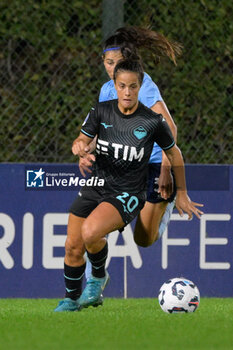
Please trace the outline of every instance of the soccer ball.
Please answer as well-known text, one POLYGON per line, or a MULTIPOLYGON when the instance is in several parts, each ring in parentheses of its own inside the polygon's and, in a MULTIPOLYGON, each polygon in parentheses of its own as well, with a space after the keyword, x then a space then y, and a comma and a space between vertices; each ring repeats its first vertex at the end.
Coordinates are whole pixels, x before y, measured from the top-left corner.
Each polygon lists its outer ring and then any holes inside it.
POLYGON ((197 308, 200 302, 200 294, 198 289, 196 285, 191 281, 182 277, 180 278, 174 278, 167 281, 161 286, 158 297, 159 303, 163 311, 169 313, 181 313, 194 312, 197 308))

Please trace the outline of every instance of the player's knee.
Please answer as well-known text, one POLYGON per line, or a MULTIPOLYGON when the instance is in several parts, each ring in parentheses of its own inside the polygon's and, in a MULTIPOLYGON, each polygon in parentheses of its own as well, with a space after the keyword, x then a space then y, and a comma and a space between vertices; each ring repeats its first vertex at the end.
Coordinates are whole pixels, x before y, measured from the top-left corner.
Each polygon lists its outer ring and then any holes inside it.
POLYGON ((158 234, 153 234, 155 235, 145 236, 136 236, 135 234, 134 239, 135 243, 139 246, 144 247, 148 247, 152 245, 156 240, 157 242, 158 236, 158 234))
POLYGON ((96 238, 96 226, 89 222, 84 222, 84 224, 82 226, 82 230, 81 232, 83 241, 85 245, 91 245, 95 243, 97 239, 96 238))
POLYGON ((148 247, 153 244, 153 241, 149 240, 145 240, 135 239, 135 242, 138 246, 143 247, 148 247))
POLYGON ((76 258, 83 255, 83 252, 82 252, 80 247, 69 237, 67 237, 65 244, 65 250, 66 256, 70 258, 74 257, 76 258))

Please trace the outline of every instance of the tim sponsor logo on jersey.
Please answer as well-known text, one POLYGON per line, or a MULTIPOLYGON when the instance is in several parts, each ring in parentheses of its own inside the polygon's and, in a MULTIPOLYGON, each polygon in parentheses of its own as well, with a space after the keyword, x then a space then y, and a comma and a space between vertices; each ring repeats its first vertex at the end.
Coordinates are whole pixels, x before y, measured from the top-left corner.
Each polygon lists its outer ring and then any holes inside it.
POLYGON ((117 159, 121 158, 124 160, 130 161, 137 160, 140 162, 144 155, 144 147, 142 147, 137 153, 137 151, 136 147, 114 143, 110 143, 106 141, 99 139, 98 139, 96 147, 96 152, 99 154, 109 155, 109 148, 111 147, 113 150, 114 158, 117 159))

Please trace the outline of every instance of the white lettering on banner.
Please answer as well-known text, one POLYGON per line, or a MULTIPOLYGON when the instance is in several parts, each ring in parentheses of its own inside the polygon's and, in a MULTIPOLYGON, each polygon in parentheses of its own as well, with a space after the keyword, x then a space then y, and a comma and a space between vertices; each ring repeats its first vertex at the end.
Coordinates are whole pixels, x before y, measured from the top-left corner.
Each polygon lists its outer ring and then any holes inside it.
MULTIPOLYGON (((64 259, 63 255, 58 257, 54 256, 54 248, 59 247, 64 248, 66 237, 66 229, 69 214, 65 213, 46 213, 43 218, 43 224, 42 265, 47 269, 63 269, 64 259), (54 226, 64 225, 64 234, 56 234, 54 226)), ((193 249, 200 249, 200 269, 219 270, 227 270, 231 268, 230 262, 210 262, 206 261, 206 252, 207 246, 211 245, 220 246, 228 244, 228 238, 212 237, 207 237, 206 226, 206 221, 229 221, 232 215, 226 214, 203 214, 200 221, 200 246, 193 249)), ((143 264, 139 249, 135 243, 133 237, 133 233, 131 225, 127 225, 122 234, 124 245, 117 245, 117 240, 119 236, 119 232, 115 231, 110 234, 108 238, 109 248, 109 252, 107 262, 108 267, 112 258, 117 257, 124 258, 125 266, 129 256, 135 269, 139 269, 143 264)), ((15 228, 15 224, 11 217, 4 213, 0 213, 0 225, 3 229, 0 238, 0 262, 6 270, 14 268, 14 260, 9 250, 15 238, 15 232, 20 232, 20 227, 15 228)), ((32 213, 25 213, 22 222, 22 264, 23 268, 28 269, 32 268, 34 263, 34 234, 41 236, 40 232, 37 232, 38 228, 34 226, 34 217, 32 213)), ((167 228, 162 238, 162 259, 161 264, 163 269, 168 269, 168 250, 169 246, 186 246, 190 245, 190 239, 186 238, 169 238, 167 228)), ((187 214, 180 218, 179 214, 172 214, 171 220, 178 221, 188 221, 187 214)))
MULTIPOLYGON (((168 238, 168 229, 166 228, 162 237, 162 267, 163 269, 167 269, 168 265, 168 246, 187 246, 190 244, 190 240, 186 238, 176 238, 174 239, 168 238)), ((178 214, 172 214, 171 217, 171 222, 172 220, 177 221, 188 221, 188 215, 186 214, 182 217, 178 214)))
POLYGON ((33 264, 33 251, 34 231, 34 218, 32 214, 30 213, 25 213, 23 220, 22 241, 22 265, 25 269, 29 269, 32 268, 33 264))
POLYGON ((14 261, 12 257, 8 251, 8 247, 11 245, 14 240, 15 236, 15 226, 13 221, 9 215, 2 213, 0 213, 0 224, 3 228, 4 232, 3 236, 0 239, 0 261, 2 261, 3 266, 7 269, 12 269, 14 265, 14 261))
POLYGON ((79 177, 72 177, 72 176, 68 179, 60 179, 62 178, 57 179, 54 177, 46 177, 46 182, 45 180, 46 187, 64 187, 79 186, 77 185, 84 186, 84 185, 91 186, 104 186, 104 179, 100 179, 97 177, 93 177, 93 176, 86 180, 87 179, 79 179, 79 177))
POLYGON ((42 264, 45 268, 50 269, 63 269, 64 265, 64 257, 54 257, 53 252, 53 247, 65 247, 66 233, 65 231, 63 235, 58 235, 54 234, 54 225, 62 225, 66 226, 68 223, 68 214, 64 213, 48 213, 44 216, 43 223, 43 247, 42 264))
POLYGON ((206 246, 209 245, 227 245, 228 243, 228 239, 226 238, 213 238, 207 237, 206 226, 206 222, 209 221, 229 221, 232 217, 228 214, 203 214, 201 217, 200 238, 200 269, 220 269, 227 270, 231 267, 230 263, 226 262, 206 262, 206 246))
MULTIPOLYGON (((46 186, 49 187, 59 187, 61 185, 63 187, 65 187, 70 186, 67 179, 57 179, 54 177, 48 178, 50 177, 46 177, 46 186)), ((72 184, 77 186, 76 181, 75 183, 74 177, 71 177, 70 179, 70 183, 72 178, 72 184)), ((77 179, 79 179, 78 177, 77 179)))
MULTIPOLYGON (((76 185, 74 186, 78 186, 79 181, 79 177, 70 177, 69 184, 69 186, 76 185)), ((84 186, 85 184, 85 179, 81 179, 84 180, 83 182, 82 180, 82 183, 84 182, 84 186)), ((81 184, 80 182, 80 186, 83 186, 83 184, 81 184)), ((81 180, 80 181, 81 183, 81 180)))
POLYGON ((134 241, 132 227, 131 229, 131 225, 127 225, 122 233, 122 236, 124 240, 125 245, 117 245, 117 240, 120 233, 117 231, 111 232, 108 237, 108 244, 109 250, 108 257, 106 263, 106 268, 110 264, 111 258, 116 257, 130 257, 132 262, 132 264, 135 268, 139 269, 142 265, 142 261, 140 253, 138 248, 134 241))

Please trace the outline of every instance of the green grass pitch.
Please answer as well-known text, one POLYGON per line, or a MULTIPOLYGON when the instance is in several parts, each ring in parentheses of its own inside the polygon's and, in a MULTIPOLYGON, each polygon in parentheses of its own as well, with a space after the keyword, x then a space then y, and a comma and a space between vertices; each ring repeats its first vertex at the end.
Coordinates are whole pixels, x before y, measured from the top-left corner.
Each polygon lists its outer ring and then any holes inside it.
POLYGON ((201 350, 233 350, 233 298, 202 298, 200 305, 196 312, 188 314, 166 314, 160 308, 157 299, 114 299, 106 298, 103 307, 85 309, 80 312, 66 313, 54 313, 53 309, 57 306, 58 299, 0 299, 0 350, 108 350, 131 350, 139 349, 172 350, 176 349, 183 350, 201 350))

